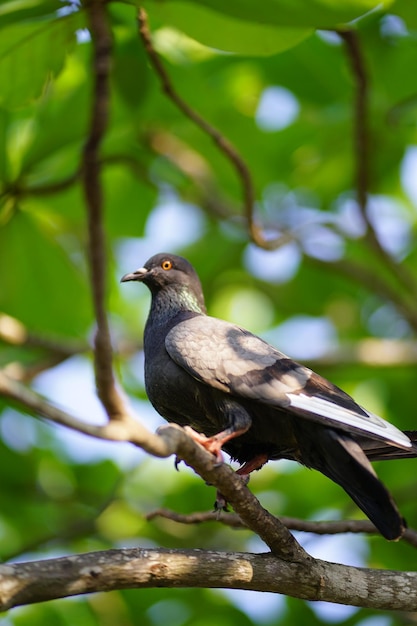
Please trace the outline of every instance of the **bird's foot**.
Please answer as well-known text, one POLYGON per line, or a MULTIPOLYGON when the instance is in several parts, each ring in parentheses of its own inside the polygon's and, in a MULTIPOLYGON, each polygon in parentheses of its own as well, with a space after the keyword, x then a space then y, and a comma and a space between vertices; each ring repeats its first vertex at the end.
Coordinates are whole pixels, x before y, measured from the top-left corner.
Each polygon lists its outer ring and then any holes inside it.
POLYGON ((239 475, 243 478, 247 476, 247 483, 249 479, 249 474, 254 471, 260 469, 267 463, 269 459, 267 454, 263 453, 264 454, 259 454, 243 464, 236 472, 239 475))
POLYGON ((216 499, 214 503, 214 510, 217 514, 217 519, 221 518, 220 517, 221 512, 229 512, 230 510, 228 506, 228 503, 226 499, 221 493, 222 492, 217 491, 216 494, 216 499))
MULTIPOLYGON (((210 437, 208 437, 203 434, 196 431, 189 426, 185 426, 184 428, 187 434, 195 441, 204 447, 208 451, 212 453, 216 458, 216 462, 220 464, 223 462, 223 459, 221 451, 224 444, 246 432, 249 426, 246 423, 242 428, 230 427, 210 437)), ((266 463, 267 457, 265 456, 266 460, 262 464, 266 463)))
POLYGON ((223 444, 223 440, 216 435, 208 437, 203 434, 196 431, 189 426, 185 426, 184 429, 187 434, 196 442, 200 444, 201 446, 214 455, 216 459, 216 463, 221 464, 223 461, 223 456, 221 450, 223 444))
MULTIPOLYGON (((250 478, 250 474, 251 472, 259 469, 268 462, 268 455, 264 454, 259 454, 239 468, 236 473, 241 479, 244 485, 248 485, 250 478)), ((221 511, 229 512, 228 503, 226 499, 221 492, 217 491, 216 495, 216 499, 214 505, 214 510, 220 514, 221 511)))
MULTIPOLYGON (((220 515, 222 511, 226 512, 230 511, 227 500, 220 491, 216 491, 216 499, 214 505, 214 511, 220 515)), ((248 485, 250 478, 249 473, 245 474, 239 474, 236 472, 238 474, 244 485, 248 485)))

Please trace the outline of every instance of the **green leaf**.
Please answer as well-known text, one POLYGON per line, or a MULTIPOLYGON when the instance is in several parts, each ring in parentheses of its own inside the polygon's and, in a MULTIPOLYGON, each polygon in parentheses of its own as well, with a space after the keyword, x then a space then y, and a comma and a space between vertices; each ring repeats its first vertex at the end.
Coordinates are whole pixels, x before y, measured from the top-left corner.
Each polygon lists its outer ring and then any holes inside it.
MULTIPOLYGON (((391 0, 380 2, 373 0, 341 0, 329 2, 329 0, 265 0, 257 4, 251 0, 230 0, 226 3, 222 0, 199 0, 198 4, 203 5, 211 9, 238 19, 248 21, 254 24, 260 24, 276 26, 285 26, 297 28, 332 28, 360 17, 371 10, 385 6, 389 6, 391 0)), ((195 0, 185 0, 189 6, 196 4, 195 0)), ((166 4, 171 4, 171 0, 167 0, 166 4)), ((159 4, 158 0, 152 0, 159 4)))
POLYGON ((145 224, 151 210, 155 206, 157 198, 156 188, 142 180, 133 172, 134 161, 132 157, 132 170, 127 169, 126 164, 121 160, 107 167, 104 182, 104 188, 107 208, 106 215, 106 226, 114 237, 143 237, 145 224))
POLYGON ((66 5, 59 0, 12 0, 10 1, 5 1, 0 4, 0 27, 4 27, 13 23, 20 23, 42 17, 51 16, 66 5))
POLYGON ((0 109, 0 183, 6 180, 7 176, 7 126, 8 118, 7 113, 4 109, 0 109))
POLYGON ((15 24, 3 30, 0 40, 0 83, 2 87, 0 94, 0 101, 5 106, 11 108, 18 107, 40 96, 48 79, 56 77, 63 68, 69 46, 75 42, 75 30, 81 27, 82 23, 81 13, 74 13, 68 16, 51 21, 15 24))
POLYGON ((27 173, 32 169, 38 169, 40 163, 47 163, 47 170, 52 173, 53 180, 67 175, 77 168, 90 117, 89 99, 90 95, 90 86, 88 69, 90 44, 76 46, 71 54, 67 56, 65 68, 50 88, 46 97, 42 98, 33 108, 29 115, 32 122, 30 141, 23 152, 20 165, 21 171, 27 173), (75 160, 72 166, 54 174, 55 170, 60 170, 61 154, 69 151, 74 152, 75 160))
POLYGON ((417 16, 416 5, 408 0, 395 0, 392 5, 390 12, 401 17, 402 19, 406 21, 407 26, 415 30, 417 29, 417 16))
POLYGON ((149 81, 149 72, 147 62, 147 58, 144 49, 135 33, 134 38, 130 38, 121 42, 115 49, 114 61, 112 75, 114 83, 125 103, 133 109, 137 109, 146 97, 149 81))
POLYGON ((152 4, 151 13, 164 23, 177 28, 204 45, 226 51, 241 54, 259 56, 267 56, 281 52, 296 45, 312 33, 312 28, 279 28, 275 25, 252 23, 223 14, 197 4, 190 4, 174 2, 152 4))
POLYGON ((0 310, 16 317, 33 330, 51 333, 57 333, 70 336, 83 334, 90 320, 89 311, 90 307, 87 286, 79 270, 66 254, 61 246, 54 240, 50 225, 42 215, 16 209, 8 221, 0 226, 0 271, 3 278, 0 293, 0 310), (57 285, 65 285, 65 288, 59 290, 59 297, 55 297, 57 285))

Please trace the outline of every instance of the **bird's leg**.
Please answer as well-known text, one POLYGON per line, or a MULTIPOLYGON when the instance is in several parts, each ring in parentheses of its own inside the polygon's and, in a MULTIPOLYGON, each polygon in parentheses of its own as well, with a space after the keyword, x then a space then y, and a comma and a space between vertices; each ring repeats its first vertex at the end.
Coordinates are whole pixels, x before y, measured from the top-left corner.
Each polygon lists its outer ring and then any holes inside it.
POLYGON ((195 431, 187 425, 185 428, 186 432, 198 443, 215 456, 218 463, 222 463, 223 459, 221 452, 222 447, 229 441, 247 432, 253 422, 248 412, 237 402, 229 398, 223 399, 218 404, 218 409, 224 420, 229 426, 225 429, 214 435, 209 437, 195 431))
POLYGON ((208 437, 203 434, 196 431, 189 426, 185 426, 186 433, 195 441, 204 447, 208 451, 212 453, 216 458, 216 462, 219 463, 223 462, 223 457, 221 451, 224 444, 234 438, 239 436, 247 431, 248 427, 241 428, 237 430, 233 427, 228 428, 210 437, 208 437))
MULTIPOLYGON (((195 431, 187 425, 185 428, 186 432, 198 443, 215 456, 217 463, 222 463, 223 459, 221 449, 229 441, 247 432, 252 424, 252 419, 248 412, 239 403, 232 399, 228 398, 222 398, 218 405, 218 409, 229 426, 213 436, 209 437, 195 431)), ((266 462, 267 458, 263 458, 260 463, 257 456, 251 465, 247 462, 243 467, 244 472, 237 472, 242 476, 242 480, 247 482, 249 473, 255 469, 259 468, 266 462)), ((227 510, 227 504, 226 500, 222 494, 218 492, 216 498, 215 507, 216 511, 227 510)))
MULTIPOLYGON (((257 455, 250 460, 243 464, 235 473, 240 476, 244 484, 247 485, 249 481, 250 477, 250 473, 254 471, 259 469, 268 462, 269 458, 266 453, 262 453, 257 455)), ((222 494, 218 491, 216 495, 216 499, 214 507, 216 511, 228 511, 227 501, 222 494)))
POLYGON ((247 476, 248 480, 250 473, 254 471, 259 469, 268 462, 269 458, 266 453, 262 453, 257 455, 250 460, 245 463, 235 472, 243 478, 247 476))

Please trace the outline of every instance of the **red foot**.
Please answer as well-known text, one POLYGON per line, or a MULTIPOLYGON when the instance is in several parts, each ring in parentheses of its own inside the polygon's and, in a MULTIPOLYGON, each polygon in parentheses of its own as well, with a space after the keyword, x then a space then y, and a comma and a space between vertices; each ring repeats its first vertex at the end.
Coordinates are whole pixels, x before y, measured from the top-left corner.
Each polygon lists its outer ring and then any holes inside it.
POLYGON ((259 469, 268 462, 268 454, 259 454, 252 459, 248 461, 235 472, 242 477, 247 476, 252 472, 259 469))
MULTIPOLYGON (((251 472, 261 468, 268 460, 268 456, 265 454, 259 454, 239 468, 236 472, 240 477, 243 483, 247 485, 249 481, 251 472)), ((214 505, 215 510, 219 513, 222 511, 228 511, 228 505, 227 501, 221 493, 222 492, 217 491, 215 504, 214 505)))
POLYGON ((207 437, 203 434, 196 431, 189 426, 185 426, 184 428, 186 432, 194 441, 198 443, 204 448, 215 456, 218 463, 223 463, 223 456, 221 450, 224 440, 219 435, 215 435, 211 437, 207 437))

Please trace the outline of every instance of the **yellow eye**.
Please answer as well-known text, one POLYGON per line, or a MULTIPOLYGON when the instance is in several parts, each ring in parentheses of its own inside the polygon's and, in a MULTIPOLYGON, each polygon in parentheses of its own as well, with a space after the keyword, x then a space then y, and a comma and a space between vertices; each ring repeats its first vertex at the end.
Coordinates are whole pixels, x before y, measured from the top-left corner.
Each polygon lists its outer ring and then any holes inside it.
POLYGON ((164 260, 161 265, 162 269, 166 270, 166 271, 171 269, 172 267, 172 262, 168 260, 164 260))

